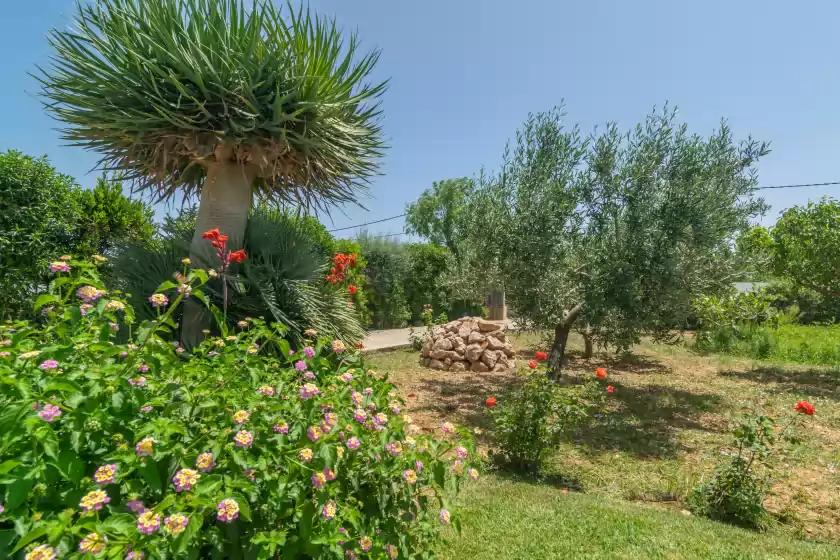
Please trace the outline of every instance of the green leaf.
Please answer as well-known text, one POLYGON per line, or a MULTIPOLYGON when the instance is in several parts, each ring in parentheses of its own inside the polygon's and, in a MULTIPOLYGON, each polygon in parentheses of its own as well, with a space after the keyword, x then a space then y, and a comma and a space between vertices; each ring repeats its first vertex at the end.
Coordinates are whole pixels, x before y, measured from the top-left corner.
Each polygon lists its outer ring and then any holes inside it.
POLYGON ((177 288, 178 286, 179 285, 171 281, 165 281, 162 283, 156 288, 155 292, 158 293, 163 292, 170 289, 177 288))
POLYGON ((247 521, 251 521, 251 512, 249 503, 245 497, 240 494, 233 494, 232 496, 237 502, 240 508, 240 516, 247 521))
POLYGON ((182 534, 176 539, 174 550, 178 553, 183 553, 199 533, 203 524, 203 517, 198 513, 194 513, 191 517, 189 523, 182 534))
POLYGON ((83 392, 81 387, 77 384, 71 381, 61 381, 55 382, 49 384, 44 388, 44 392, 58 391, 63 392, 79 393, 83 392))
POLYGON ((44 535, 48 532, 49 528, 47 525, 40 525, 40 526, 31 530, 22 537, 18 542, 12 552, 13 553, 21 549, 30 543, 44 535))
POLYGON ((159 491, 163 488, 156 463, 152 459, 147 459, 146 463, 138 469, 142 477, 153 490, 159 491))
POLYGON ((0 464, 0 475, 4 475, 10 472, 17 466, 21 464, 19 461, 11 460, 6 460, 0 464))
POLYGON ((4 504, 7 510, 14 510, 26 501, 29 493, 34 484, 33 479, 19 479, 8 486, 6 490, 6 496, 4 504))
POLYGON ((41 294, 36 300, 33 307, 34 310, 37 311, 44 306, 48 304, 59 300, 55 295, 47 294, 41 294))
POLYGON ((68 451, 62 451, 58 457, 57 468, 61 474, 74 483, 78 484, 84 475, 85 466, 84 462, 80 459, 76 453, 68 451))

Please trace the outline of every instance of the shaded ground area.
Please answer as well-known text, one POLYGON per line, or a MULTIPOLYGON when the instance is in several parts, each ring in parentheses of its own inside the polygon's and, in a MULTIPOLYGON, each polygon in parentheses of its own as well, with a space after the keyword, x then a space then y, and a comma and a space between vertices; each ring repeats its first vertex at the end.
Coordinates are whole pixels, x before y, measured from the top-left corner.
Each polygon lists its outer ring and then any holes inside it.
MULTIPOLYGON (((770 363, 719 356, 701 356, 682 346, 642 344, 631 357, 596 356, 593 360, 584 360, 579 353, 579 341, 573 340, 569 363, 565 371, 566 383, 591 379, 595 366, 608 368, 608 383, 616 387, 598 424, 575 433, 571 441, 560 445, 549 467, 549 476, 543 485, 579 489, 590 494, 639 502, 651 507, 684 510, 686 496, 703 476, 708 476, 721 459, 721 451, 730 443, 729 420, 749 409, 778 417, 793 414, 792 407, 799 400, 808 400, 816 405, 817 414, 808 420, 803 444, 787 455, 779 456, 774 494, 765 505, 782 521, 779 532, 840 543, 840 373, 835 369, 770 363)), ((371 354, 369 359, 389 374, 407 403, 408 413, 428 432, 448 420, 475 427, 488 428, 484 399, 491 394, 501 400, 523 378, 517 373, 453 373, 428 370, 417 363, 418 354, 405 349, 371 354)), ((536 335, 512 335, 520 366, 524 371, 539 343, 536 335)), ((484 450, 492 443, 485 434, 480 442, 484 450)))

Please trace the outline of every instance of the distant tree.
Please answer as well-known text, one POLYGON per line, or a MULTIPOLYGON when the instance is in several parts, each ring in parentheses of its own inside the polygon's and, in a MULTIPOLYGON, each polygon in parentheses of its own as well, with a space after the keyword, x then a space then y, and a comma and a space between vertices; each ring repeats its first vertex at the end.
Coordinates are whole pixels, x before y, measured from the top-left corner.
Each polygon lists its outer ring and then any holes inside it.
POLYGON ((772 241, 773 270, 779 278, 787 279, 799 286, 813 290, 826 297, 840 298, 840 201, 824 197, 819 203, 810 203, 805 206, 795 206, 785 211, 771 231, 772 241))
POLYGON ((155 231, 152 208, 145 202, 128 198, 123 193, 121 183, 100 176, 93 190, 83 190, 78 192, 80 214, 78 221, 79 235, 78 250, 83 253, 111 254, 118 244, 125 243, 148 245, 152 241, 155 231))
POLYGON ((745 281, 760 281, 769 279, 772 275, 772 264, 774 253, 773 241, 769 230, 763 226, 758 225, 750 228, 737 237, 735 244, 735 254, 736 264, 740 271, 736 280, 745 281))
POLYGON ((526 328, 552 330, 554 334, 549 363, 553 376, 561 370, 569 333, 573 328, 586 329, 600 344, 626 351, 646 333, 662 341, 691 314, 691 302, 697 295, 715 293, 728 288, 735 274, 733 242, 767 206, 753 194, 756 161, 769 151, 766 144, 748 140, 736 146, 725 123, 708 140, 688 133, 686 127, 674 125, 675 111, 666 110, 651 116, 629 133, 621 134, 615 124, 609 124, 602 134, 583 140, 577 128, 565 130, 560 110, 529 116, 507 156, 501 174, 481 177, 465 211, 471 220, 467 240, 480 258, 473 270, 482 271, 495 268, 520 323, 526 328))
POLYGON ((406 232, 421 236, 436 244, 447 247, 455 257, 459 258, 459 246, 458 248, 460 218, 467 196, 473 187, 472 181, 467 178, 445 180, 433 183, 433 187, 424 191, 417 200, 407 205, 406 210, 406 232))
POLYGON ((14 150, 0 153, 0 317, 6 318, 31 311, 31 297, 46 285, 48 278, 47 267, 49 262, 64 254, 72 252, 78 241, 78 232, 75 226, 79 213, 77 192, 78 186, 70 176, 58 173, 45 157, 35 158, 14 150))
POLYGON ((432 306, 435 316, 441 313, 449 313, 453 303, 450 291, 441 281, 454 265, 454 257, 446 248, 433 243, 416 243, 406 245, 406 262, 404 279, 403 283, 406 300, 411 312, 412 321, 419 321, 422 317, 424 305, 428 304, 432 306))

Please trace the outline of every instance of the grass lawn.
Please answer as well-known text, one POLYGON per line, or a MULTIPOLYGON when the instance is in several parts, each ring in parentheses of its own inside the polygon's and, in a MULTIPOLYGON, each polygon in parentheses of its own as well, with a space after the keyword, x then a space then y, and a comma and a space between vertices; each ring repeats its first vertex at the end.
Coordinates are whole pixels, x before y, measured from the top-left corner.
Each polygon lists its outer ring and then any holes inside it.
MULTIPOLYGON (((573 352, 566 373, 568 379, 591 377, 595 367, 607 366, 610 384, 616 386, 600 423, 577 434, 573 441, 561 445, 547 467, 546 482, 512 481, 499 475, 487 475, 463 494, 464 532, 461 538, 451 537, 440 553, 445 558, 700 558, 840 558, 840 369, 765 362, 719 355, 701 356, 684 347, 643 344, 627 360, 605 355, 586 361, 573 352), (721 450, 729 444, 728 419, 749 408, 775 416, 789 414, 797 400, 808 400, 816 406, 816 416, 807 419, 804 443, 787 456, 780 457, 773 494, 765 504, 779 521, 767 534, 760 534, 684 515, 685 499, 691 488, 721 460, 721 450)), ((408 412, 425 429, 432 432, 445 418, 474 427, 487 427, 483 400, 491 394, 500 399, 521 379, 517 374, 438 372, 419 367, 415 351, 399 350, 371 354, 370 360, 389 374, 407 403, 408 412)), ((523 369, 536 348, 534 336, 516 335, 511 338, 520 352, 523 369)))
POLYGON ((504 560, 612 558, 621 559, 773 559, 777 558, 816 559, 840 558, 840 548, 810 543, 775 534, 760 534, 703 519, 602 497, 571 492, 565 495, 560 489, 538 483, 516 482, 489 474, 477 484, 467 487, 459 500, 462 519, 462 535, 448 531, 438 553, 442 559, 504 560))

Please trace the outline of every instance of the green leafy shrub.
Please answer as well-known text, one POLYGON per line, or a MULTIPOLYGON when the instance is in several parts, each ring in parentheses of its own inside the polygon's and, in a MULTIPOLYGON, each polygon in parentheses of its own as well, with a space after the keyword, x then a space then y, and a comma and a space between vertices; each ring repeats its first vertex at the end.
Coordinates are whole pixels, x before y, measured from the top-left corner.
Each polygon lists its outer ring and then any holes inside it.
POLYGON ((412 315, 405 296, 403 284, 406 267, 405 255, 399 244, 367 243, 362 243, 362 252, 367 262, 364 272, 367 278, 369 290, 368 301, 372 327, 381 329, 404 327, 412 315))
POLYGON ((500 449, 493 454, 496 460, 517 470, 535 473, 539 471, 544 456, 557 442, 560 436, 567 435, 575 428, 590 419, 600 397, 601 391, 600 386, 594 382, 572 387, 561 387, 543 372, 536 371, 528 374, 528 378, 496 407, 494 397, 492 413, 493 436, 500 449))
POLYGON ((118 244, 130 241, 148 244, 154 230, 150 206, 138 201, 133 201, 124 196, 120 184, 100 177, 93 190, 80 189, 72 177, 59 173, 46 158, 35 158, 12 150, 0 153, 0 277, 0 318, 20 317, 31 313, 33 297, 46 288, 49 278, 45 273, 49 262, 68 254, 88 259, 91 255, 110 253, 118 244))
MULTIPOLYGON (((771 486, 774 467, 773 454, 781 443, 798 443, 794 433, 796 419, 779 428, 775 419, 762 415, 748 414, 733 427, 733 450, 723 450, 730 457, 729 461, 720 467, 708 481, 701 482, 694 490, 689 501, 695 513, 713 519, 762 530, 768 527, 771 518, 763 505, 771 486)), ((813 408, 809 403, 799 402, 796 407, 800 413, 813 414, 813 408)))
POLYGON ((209 338, 191 351, 164 340, 176 327, 173 318, 184 297, 204 298, 208 276, 204 270, 189 270, 180 285, 168 281, 147 298, 156 318, 136 324, 133 306, 101 284, 96 267, 80 261, 60 262, 55 267, 57 276, 37 303, 46 320, 42 329, 23 321, 2 326, 0 365, 0 557, 82 558, 87 551, 105 558, 344 558, 365 552, 376 558, 425 558, 440 524, 457 523, 448 501, 464 479, 479 476, 469 463, 476 451, 469 433, 445 422, 441 440, 417 434, 386 378, 366 369, 361 356, 346 349, 342 342, 307 332, 304 346, 293 350, 283 336, 285 327, 245 318, 232 330, 220 324, 221 336, 209 338), (283 352, 265 354, 267 345, 277 345, 283 352), (129 341, 118 344, 116 333, 128 333, 129 341))
MULTIPOLYGON (((280 212, 257 210, 250 215, 244 246, 248 259, 238 267, 240 275, 225 280, 229 286, 228 315, 232 325, 248 316, 261 317, 287 325, 293 338, 299 337, 306 328, 314 328, 326 335, 332 335, 354 345, 362 341, 364 333, 359 314, 347 306, 352 301, 344 286, 336 288, 324 280, 329 273, 328 262, 317 254, 307 234, 301 232, 296 222, 286 219, 280 212)), ((172 223, 172 231, 151 247, 128 246, 115 259, 114 272, 119 287, 132 295, 129 299, 142 318, 152 318, 151 310, 143 304, 145 295, 183 269, 182 259, 188 258, 192 232, 172 223)), ((204 289, 205 296, 218 307, 222 307, 223 292, 222 277, 211 279, 204 289)), ((180 324, 181 310, 175 310, 176 323, 180 324)))

